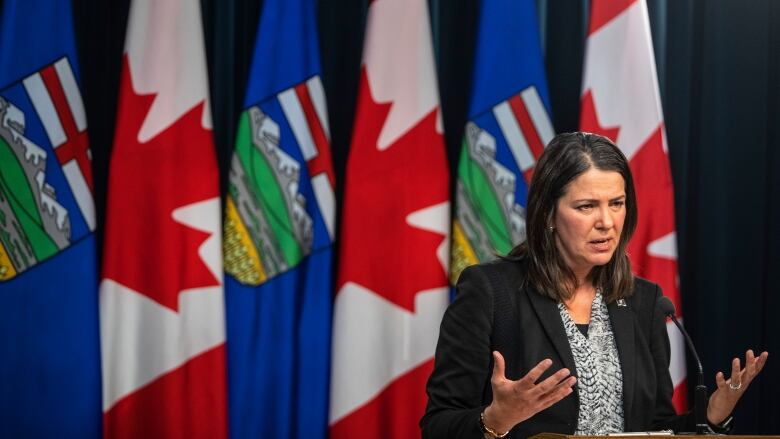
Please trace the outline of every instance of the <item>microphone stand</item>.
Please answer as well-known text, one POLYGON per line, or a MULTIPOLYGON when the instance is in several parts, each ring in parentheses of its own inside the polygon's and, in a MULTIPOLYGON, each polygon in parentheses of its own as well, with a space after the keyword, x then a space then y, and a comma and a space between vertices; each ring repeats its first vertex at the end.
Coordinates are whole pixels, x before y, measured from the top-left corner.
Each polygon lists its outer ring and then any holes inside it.
POLYGON ((667 314, 672 320, 684 336, 690 352, 692 352, 696 361, 697 367, 698 383, 695 389, 695 402, 694 417, 696 425, 696 435, 714 435, 715 433, 709 426, 706 416, 708 401, 707 388, 703 380, 703 367, 692 341, 688 333, 682 326, 673 313, 667 314))

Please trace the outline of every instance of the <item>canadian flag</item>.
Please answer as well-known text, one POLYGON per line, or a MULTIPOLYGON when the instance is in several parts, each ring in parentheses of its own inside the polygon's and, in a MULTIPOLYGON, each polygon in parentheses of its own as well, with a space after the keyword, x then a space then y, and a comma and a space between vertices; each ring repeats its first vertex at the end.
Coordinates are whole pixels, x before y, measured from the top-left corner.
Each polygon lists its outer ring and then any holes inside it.
MULTIPOLYGON (((674 302, 679 316, 681 308, 678 284, 673 189, 673 185, 667 153, 667 145, 647 9, 645 0, 593 0, 586 47, 580 127, 584 131, 601 134, 615 141, 630 161, 638 200, 639 220, 636 232, 629 246, 629 252, 635 273, 659 284, 666 295, 674 302)), ((678 329, 671 327, 669 331, 672 347, 670 371, 675 388, 674 403, 678 411, 686 409, 686 373, 683 341, 678 329)))
POLYGON ((426 0, 376 0, 370 3, 355 125, 347 168, 341 229, 340 268, 334 305, 330 421, 330 437, 410 438, 419 436, 418 424, 426 404, 425 384, 431 371, 440 322, 448 302, 447 272, 449 253, 449 185, 448 168, 441 129, 441 120, 427 4, 426 0))
POLYGON ((116 132, 110 167, 103 269, 100 291, 100 324, 103 377, 104 436, 111 438, 226 438, 225 328, 221 252, 221 230, 218 171, 212 136, 200 6, 198 0, 134 0, 131 5, 120 87, 116 132))

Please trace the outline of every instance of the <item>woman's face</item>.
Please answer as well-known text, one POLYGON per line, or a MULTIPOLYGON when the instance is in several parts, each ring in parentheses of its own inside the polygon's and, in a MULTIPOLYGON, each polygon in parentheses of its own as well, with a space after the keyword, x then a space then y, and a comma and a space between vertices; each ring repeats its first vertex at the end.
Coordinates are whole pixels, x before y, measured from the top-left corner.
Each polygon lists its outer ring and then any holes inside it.
POLYGON ((606 264, 610 261, 618 245, 626 214, 625 203, 626 199, 624 178, 616 171, 603 171, 592 168, 572 181, 564 194, 558 201, 554 221, 556 245, 566 263, 578 277, 586 276, 594 266, 606 264))

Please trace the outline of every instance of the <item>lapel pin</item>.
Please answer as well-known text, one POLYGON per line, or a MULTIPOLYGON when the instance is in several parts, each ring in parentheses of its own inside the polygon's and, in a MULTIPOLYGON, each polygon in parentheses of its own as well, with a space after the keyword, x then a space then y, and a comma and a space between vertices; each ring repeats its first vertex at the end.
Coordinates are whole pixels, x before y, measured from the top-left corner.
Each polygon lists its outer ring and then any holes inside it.
POLYGON ((617 302, 617 306, 622 307, 626 307, 627 305, 625 300, 623 299, 618 299, 617 302))

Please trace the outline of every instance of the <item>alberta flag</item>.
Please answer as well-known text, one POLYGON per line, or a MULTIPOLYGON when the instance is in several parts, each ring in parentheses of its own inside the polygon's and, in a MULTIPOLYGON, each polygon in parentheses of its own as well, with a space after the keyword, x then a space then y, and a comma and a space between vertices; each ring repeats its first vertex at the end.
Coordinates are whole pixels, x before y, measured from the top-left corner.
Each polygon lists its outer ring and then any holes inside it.
POLYGON ((483 2, 478 31, 469 117, 465 131, 458 168, 456 200, 456 217, 453 223, 453 236, 451 281, 453 285, 463 269, 469 265, 490 260, 498 254, 506 254, 512 247, 525 239, 525 210, 527 189, 537 159, 554 134, 549 115, 549 103, 543 61, 540 48, 535 2, 531 0, 498 0, 483 2))
POLYGON ((234 154, 231 162, 224 225, 224 254, 226 281, 230 435, 234 437, 326 438, 327 416, 332 285, 331 267, 335 212, 334 184, 325 97, 320 77, 315 1, 311 0, 267 0, 264 4, 258 31, 243 112, 240 117, 234 154))
POLYGON ((99 437, 101 422, 100 397, 100 363, 98 334, 97 273, 94 235, 95 221, 90 154, 85 113, 79 88, 79 74, 69 1, 5 0, 0 14, 0 300, 0 433, 0 437, 99 437))

